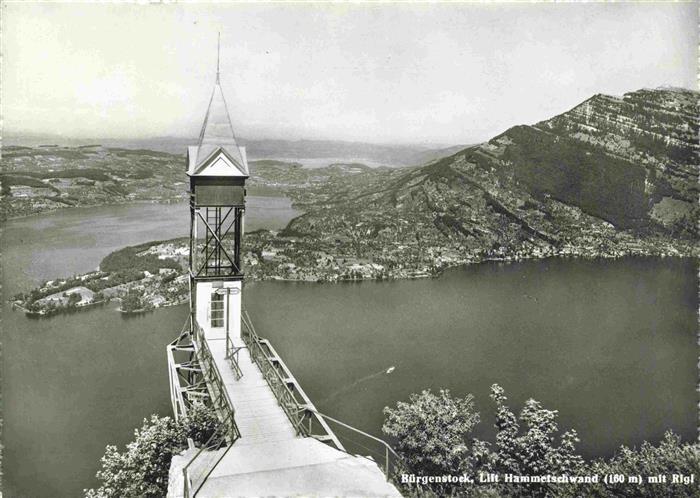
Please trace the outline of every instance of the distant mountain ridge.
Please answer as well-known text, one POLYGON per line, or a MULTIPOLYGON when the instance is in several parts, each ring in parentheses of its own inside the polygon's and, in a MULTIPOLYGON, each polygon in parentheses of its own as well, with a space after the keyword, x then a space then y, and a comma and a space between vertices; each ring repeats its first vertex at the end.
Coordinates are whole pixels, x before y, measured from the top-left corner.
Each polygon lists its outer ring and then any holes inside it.
MULTIPOLYGON (((446 156, 463 149, 466 145, 460 145, 445 147, 425 145, 378 144, 333 140, 309 140, 253 139, 239 138, 240 144, 247 147, 248 158, 253 160, 270 159, 296 160, 301 159, 328 159, 332 162, 347 161, 364 162, 394 167, 422 165, 430 161, 446 156)), ((6 134, 2 141, 4 145, 31 146, 35 147, 46 144, 59 144, 73 147, 91 144, 100 144, 106 147, 151 150, 184 156, 187 146, 197 142, 195 138, 177 137, 166 137, 139 139, 75 139, 55 136, 37 135, 6 134)))
POLYGON ((698 201, 698 91, 662 88, 633 91, 621 97, 596 95, 563 114, 535 124, 515 126, 487 142, 467 148, 425 166, 398 171, 378 188, 374 187, 344 198, 326 208, 298 218, 290 227, 294 232, 311 234, 320 227, 325 231, 337 230, 341 236, 347 226, 374 226, 365 237, 383 233, 388 226, 405 245, 418 240, 463 254, 559 254, 565 246, 564 254, 627 254, 642 241, 660 237, 668 241, 697 240, 698 201))
POLYGON ((621 228, 641 228, 656 222, 669 227, 683 214, 690 215, 698 201, 698 140, 699 92, 679 89, 645 89, 625 94, 622 98, 603 95, 596 95, 565 113, 533 125, 515 126, 486 143, 466 149, 421 170, 435 174, 442 169, 445 179, 468 164, 489 173, 503 184, 510 184, 540 201, 548 197, 579 208, 588 214, 609 222, 621 228), (675 214, 659 207, 669 202, 675 205, 675 214))

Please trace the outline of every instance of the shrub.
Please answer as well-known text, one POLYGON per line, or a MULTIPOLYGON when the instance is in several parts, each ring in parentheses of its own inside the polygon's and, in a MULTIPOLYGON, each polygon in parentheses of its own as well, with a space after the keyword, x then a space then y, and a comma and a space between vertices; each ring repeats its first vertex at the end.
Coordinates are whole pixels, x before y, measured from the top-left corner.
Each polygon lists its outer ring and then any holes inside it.
POLYGON ((200 403, 195 403, 189 410, 187 417, 183 421, 182 423, 186 438, 190 438, 198 445, 205 444, 212 436, 220 425, 220 423, 215 411, 207 407, 200 403))

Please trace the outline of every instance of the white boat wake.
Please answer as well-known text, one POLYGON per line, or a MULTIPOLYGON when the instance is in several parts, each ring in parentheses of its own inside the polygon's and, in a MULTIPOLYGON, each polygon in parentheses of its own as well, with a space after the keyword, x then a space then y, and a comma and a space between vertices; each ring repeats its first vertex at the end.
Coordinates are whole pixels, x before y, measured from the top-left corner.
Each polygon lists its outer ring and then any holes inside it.
POLYGON ((354 381, 347 385, 336 390, 329 395, 318 402, 320 404, 327 402, 346 392, 350 391, 358 386, 383 375, 389 375, 394 371, 396 367, 392 365, 387 369, 383 369, 379 371, 366 376, 354 381))

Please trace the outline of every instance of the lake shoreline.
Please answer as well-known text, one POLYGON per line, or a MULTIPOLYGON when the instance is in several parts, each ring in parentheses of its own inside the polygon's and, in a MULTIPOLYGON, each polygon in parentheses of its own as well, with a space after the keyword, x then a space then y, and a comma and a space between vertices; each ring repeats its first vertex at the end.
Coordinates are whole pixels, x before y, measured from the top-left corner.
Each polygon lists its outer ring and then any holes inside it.
POLYGON ((116 202, 93 204, 67 205, 23 215, 8 217, 0 220, 0 228, 2 223, 14 221, 30 219, 37 217, 50 215, 55 213, 62 214, 73 210, 77 210, 93 208, 118 207, 145 205, 171 205, 180 203, 187 204, 187 198, 170 201, 164 200, 130 200, 122 202, 116 202))
MULTIPOLYGON (((187 196, 170 200, 164 199, 148 199, 126 200, 122 202, 115 202, 91 204, 70 205, 66 205, 22 215, 8 217, 0 219, 0 228, 3 223, 13 221, 29 219, 36 217, 50 215, 54 213, 64 213, 71 210, 78 210, 86 208, 93 208, 116 207, 146 205, 159 205, 188 204, 187 196)), ((251 192, 250 196, 254 197, 275 198, 287 198, 291 200, 284 192, 276 192, 272 190, 253 186, 249 188, 251 192)))
MULTIPOLYGON (((557 260, 608 261, 624 259, 657 259, 675 258, 681 260, 693 260, 697 263, 700 259, 697 255, 678 254, 674 255, 635 254, 619 255, 563 255, 559 254, 527 257, 490 257, 475 261, 462 262, 457 264, 445 266, 432 273, 424 272, 399 276, 360 278, 339 278, 332 280, 311 280, 300 278, 285 278, 277 276, 262 278, 248 278, 247 282, 277 282, 311 284, 338 284, 368 282, 394 282, 429 279, 438 279, 447 271, 459 268, 467 268, 487 263, 514 264, 532 261, 557 260)), ((32 311, 28 310, 24 301, 9 299, 13 310, 17 309, 23 312, 28 316, 47 318, 68 312, 73 313, 83 311, 88 311, 96 305, 102 305, 115 300, 122 301, 121 297, 114 297, 103 301, 76 306, 70 308, 64 307, 52 308, 50 312, 32 311)), ((167 300, 156 306, 144 307, 132 310, 124 310, 120 307, 116 311, 124 315, 136 315, 154 311, 158 309, 186 304, 189 299, 189 293, 185 293, 172 300, 167 300)))

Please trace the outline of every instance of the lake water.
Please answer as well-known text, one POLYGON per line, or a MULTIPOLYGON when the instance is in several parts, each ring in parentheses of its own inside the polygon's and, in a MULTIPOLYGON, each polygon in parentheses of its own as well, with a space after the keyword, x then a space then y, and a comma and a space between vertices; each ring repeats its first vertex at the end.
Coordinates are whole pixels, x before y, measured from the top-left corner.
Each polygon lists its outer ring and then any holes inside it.
MULTIPOLYGON (((134 430, 150 413, 168 414, 170 410, 164 345, 173 340, 184 323, 188 308, 180 306, 141 316, 125 318, 111 306, 77 314, 56 316, 49 319, 29 319, 2 302, 3 460, 3 490, 6 497, 59 497, 80 496, 83 488, 95 485, 94 476, 107 443, 121 445, 131 439, 134 430)), ((103 257, 115 249, 148 241, 187 235, 189 231, 189 213, 187 204, 139 204, 89 208, 66 209, 44 215, 12 220, 4 225, 1 240, 3 297, 9 297, 46 279, 88 271, 96 268, 103 257)), ((246 229, 281 228, 293 217, 298 215, 287 198, 248 196, 247 201, 246 229)))
MULTIPOLYGON (((612 261, 557 260, 507 264, 489 263, 451 270, 434 280, 334 284, 248 283, 243 298, 260 334, 269 337, 320 410, 370 432, 380 434, 382 408, 423 389, 449 388, 458 395, 473 393, 483 418, 476 435, 490 437, 493 412, 487 392, 494 381, 504 386, 516 411, 529 396, 542 401, 545 407, 559 410, 561 426, 579 430, 582 452, 588 456, 610 454, 619 444, 637 444, 645 438, 656 442, 669 427, 690 441, 696 434, 696 267, 694 261, 671 259, 628 259, 612 261), (381 373, 394 366, 392 374, 381 373)), ((176 336, 188 313, 185 305, 126 319, 109 307, 33 321, 3 305, 4 492, 7 497, 64 497, 80 495, 83 488, 96 485, 94 477, 106 444, 124 445, 145 416, 170 413, 164 346, 176 336)), ((68 211, 8 222, 3 235, 3 289, 8 296, 44 278, 91 270, 107 252, 125 245, 186 234, 188 213, 185 206, 140 205, 68 211)), ((247 227, 280 226, 294 215, 288 201, 268 198, 249 204, 247 227)))
MULTIPOLYGON (((3 285, 9 285, 13 288, 27 289, 43 279, 85 272, 96 268, 105 255, 124 246, 150 241, 189 235, 189 207, 187 203, 167 204, 145 204, 139 204, 65 209, 39 216, 33 216, 9 221, 3 228, 3 239, 0 243, 3 252, 4 266, 3 285)), ((290 199, 280 197, 247 196, 245 230, 250 231, 262 228, 284 228, 290 219, 302 213, 292 209, 290 199)))
POLYGON ((280 156, 273 157, 260 158, 260 160, 274 160, 302 164, 304 168, 314 169, 323 168, 335 164, 347 164, 356 163, 363 164, 371 168, 386 167, 401 167, 385 162, 381 162, 368 158, 359 158, 339 157, 333 158, 327 157, 315 158, 300 158, 280 156))

